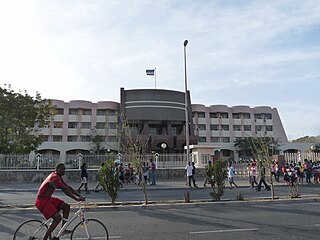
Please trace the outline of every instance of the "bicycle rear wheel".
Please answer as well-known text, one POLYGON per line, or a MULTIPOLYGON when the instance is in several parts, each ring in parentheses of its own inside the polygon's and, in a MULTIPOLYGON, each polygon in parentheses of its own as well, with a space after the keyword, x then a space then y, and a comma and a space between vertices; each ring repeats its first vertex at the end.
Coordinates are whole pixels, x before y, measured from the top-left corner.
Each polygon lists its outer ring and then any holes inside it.
POLYGON ((33 240, 40 239, 42 240, 48 228, 49 227, 42 222, 43 221, 32 219, 34 220, 28 220, 22 223, 16 230, 14 234, 13 240, 33 240))
POLYGON ((76 225, 73 230, 71 236, 71 240, 88 239, 108 240, 109 238, 108 232, 107 229, 103 223, 98 220, 94 219, 88 219, 87 218, 86 223, 81 222, 76 225), (86 227, 88 231, 89 235, 90 238, 86 235, 85 227, 84 224, 86 224, 86 227))

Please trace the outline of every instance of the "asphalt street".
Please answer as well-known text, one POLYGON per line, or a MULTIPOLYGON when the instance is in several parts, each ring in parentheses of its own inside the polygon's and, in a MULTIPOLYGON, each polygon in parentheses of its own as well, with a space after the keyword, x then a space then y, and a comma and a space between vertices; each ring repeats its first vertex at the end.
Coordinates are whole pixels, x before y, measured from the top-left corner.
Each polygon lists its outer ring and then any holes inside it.
MULTIPOLYGON (((107 226, 109 233, 111 239, 150 240, 183 240, 187 239, 198 240, 220 239, 227 240, 246 240, 250 239, 269 240, 303 240, 307 239, 312 240, 318 240, 320 232, 320 214, 319 201, 312 199, 299 199, 297 200, 257 201, 243 202, 238 202, 234 201, 224 202, 213 202, 197 204, 151 205, 143 206, 107 207, 91 208, 87 209, 87 216, 90 218, 96 218, 100 220, 107 226)), ((42 219, 37 209, 14 209, 4 208, 0 210, 0 225, 1 239, 6 240, 12 239, 12 235, 20 223, 30 218, 42 219)))
MULTIPOLYGON (((190 201, 211 201, 212 199, 209 195, 211 191, 210 187, 203 187, 199 182, 199 188, 188 188, 183 181, 175 180, 177 181, 159 181, 156 186, 147 186, 148 201, 154 202, 175 201, 184 201, 184 194, 188 192, 190 196, 190 201)), ((0 208, 26 205, 27 206, 32 206, 40 183, 7 183, 0 186, 0 208)), ((227 201, 236 199, 237 194, 241 193, 245 200, 271 198, 271 192, 263 190, 259 192, 249 188, 247 181, 239 178, 237 181, 239 187, 236 189, 229 189, 227 186, 221 200, 227 201)), ((119 191, 117 201, 119 203, 142 203, 144 200, 144 196, 140 187, 134 184, 126 185, 119 191)), ((302 197, 320 197, 320 184, 304 184, 299 187, 299 192, 302 197)), ((87 200, 90 203, 110 203, 110 198, 104 191, 96 192, 91 191, 91 194, 86 194, 87 200)), ((290 192, 289 188, 283 183, 276 183, 274 189, 276 197, 284 198, 289 196, 290 192)), ((61 198, 70 203, 74 202, 73 200, 66 196, 59 190, 54 193, 57 197, 61 198)), ((71 183, 69 184, 75 188, 78 186, 78 183, 71 183)))

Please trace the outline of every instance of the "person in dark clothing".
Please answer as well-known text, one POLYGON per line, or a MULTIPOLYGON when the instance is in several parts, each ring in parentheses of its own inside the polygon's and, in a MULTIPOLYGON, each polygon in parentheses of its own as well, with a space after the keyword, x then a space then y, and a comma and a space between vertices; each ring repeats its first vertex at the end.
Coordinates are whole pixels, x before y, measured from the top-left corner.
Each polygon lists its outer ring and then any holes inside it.
POLYGON ((89 194, 90 192, 88 190, 88 176, 87 167, 86 163, 83 163, 81 167, 81 183, 77 190, 80 194, 80 192, 83 185, 85 189, 85 193, 89 194))
POLYGON ((269 187, 265 180, 265 168, 263 164, 261 162, 260 166, 259 170, 260 170, 259 172, 260 178, 259 182, 256 188, 256 191, 261 191, 261 187, 263 183, 264 184, 265 190, 270 191, 270 189, 271 191, 270 186, 269 187))
POLYGON ((195 164, 193 161, 192 163, 192 168, 193 166, 192 171, 192 178, 193 184, 195 188, 198 188, 198 185, 197 187, 195 178, 196 170, 195 164))

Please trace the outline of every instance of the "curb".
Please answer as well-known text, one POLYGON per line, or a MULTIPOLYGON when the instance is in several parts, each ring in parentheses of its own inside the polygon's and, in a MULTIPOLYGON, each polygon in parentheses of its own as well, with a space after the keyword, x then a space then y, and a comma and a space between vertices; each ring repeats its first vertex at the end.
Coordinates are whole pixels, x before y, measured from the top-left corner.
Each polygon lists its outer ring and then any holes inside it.
MULTIPOLYGON (((120 202, 116 202, 114 206, 109 202, 99 202, 87 203, 85 206, 86 209, 111 208, 113 209, 130 208, 135 208, 139 207, 148 208, 152 208, 156 207, 157 208, 161 207, 163 208, 175 206, 180 206, 184 207, 189 206, 209 204, 222 204, 239 203, 262 202, 268 202, 291 201, 309 201, 316 202, 320 201, 320 195, 306 195, 300 196, 296 198, 291 198, 287 196, 276 197, 274 200, 269 197, 258 197, 248 198, 243 200, 227 199, 223 199, 220 201, 214 201, 210 199, 196 200, 191 200, 189 203, 184 200, 179 200, 157 201, 150 201, 147 205, 142 201, 120 202)), ((0 210, 8 210, 13 209, 25 210, 36 209, 33 204, 6 205, 0 205, 0 210)), ((77 203, 71 203, 71 208, 77 208, 77 203)))

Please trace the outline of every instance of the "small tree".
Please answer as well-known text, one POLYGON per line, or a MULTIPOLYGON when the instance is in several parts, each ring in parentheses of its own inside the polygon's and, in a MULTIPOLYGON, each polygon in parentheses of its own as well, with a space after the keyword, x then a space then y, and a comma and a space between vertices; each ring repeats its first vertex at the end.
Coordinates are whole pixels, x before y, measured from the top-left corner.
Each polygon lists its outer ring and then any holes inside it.
POLYGON ((265 152, 269 155, 275 154, 280 151, 279 150, 279 145, 278 141, 270 137, 246 137, 236 141, 234 145, 236 147, 239 149, 238 151, 241 155, 243 158, 250 157, 257 157, 257 154, 261 152, 265 152))
POLYGON ((227 176, 227 172, 226 168, 227 166, 227 162, 221 159, 219 159, 212 164, 207 166, 205 172, 206 177, 211 185, 212 191, 209 195, 216 201, 220 201, 224 193, 225 184, 225 180, 227 176))
POLYGON ((126 154, 131 156, 131 160, 132 166, 136 169, 136 173, 141 177, 141 183, 140 185, 142 189, 144 196, 144 203, 147 204, 148 202, 147 194, 146 183, 143 178, 143 162, 146 159, 142 156, 147 153, 146 152, 148 148, 149 144, 149 138, 142 135, 143 127, 144 126, 137 124, 132 123, 134 122, 128 123, 126 119, 122 114, 121 121, 121 127, 120 132, 121 136, 120 143, 120 147, 121 151, 125 152, 126 154))
POLYGON ((265 174, 270 177, 268 182, 271 184, 271 198, 274 199, 275 195, 273 180, 273 178, 271 172, 271 166, 274 162, 273 158, 274 152, 278 151, 278 147, 279 147, 278 141, 270 137, 258 137, 254 138, 251 138, 250 142, 253 153, 257 161, 259 169, 263 168, 263 166, 266 170, 265 174))
POLYGON ((111 199, 111 204, 114 205, 118 195, 118 191, 120 190, 120 183, 115 164, 114 162, 115 158, 110 152, 107 156, 107 160, 99 172, 99 182, 103 188, 105 192, 107 192, 111 199))
POLYGON ((89 144, 93 147, 89 150, 93 153, 96 154, 102 154, 106 152, 106 150, 103 146, 104 141, 105 141, 103 136, 98 134, 96 135, 97 134, 93 134, 90 136, 91 140, 91 144, 89 144))

